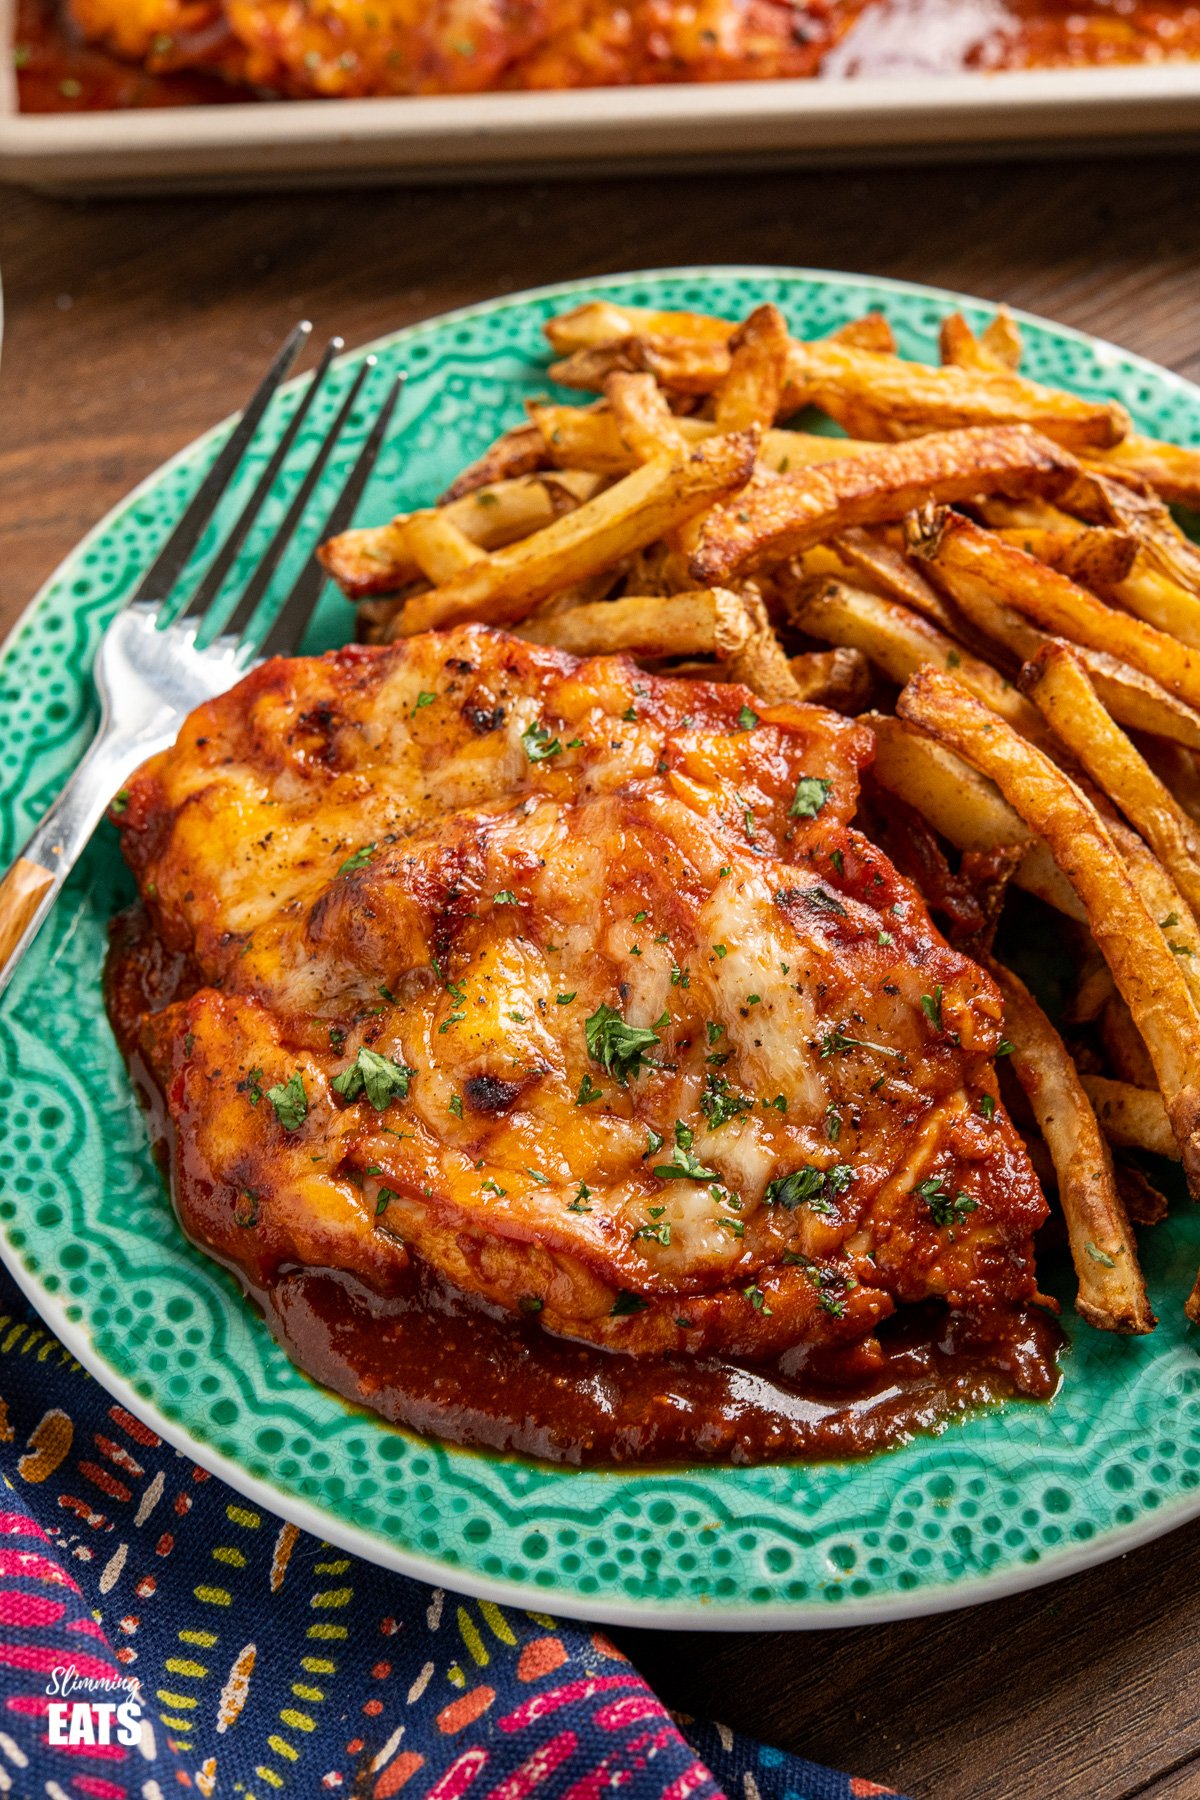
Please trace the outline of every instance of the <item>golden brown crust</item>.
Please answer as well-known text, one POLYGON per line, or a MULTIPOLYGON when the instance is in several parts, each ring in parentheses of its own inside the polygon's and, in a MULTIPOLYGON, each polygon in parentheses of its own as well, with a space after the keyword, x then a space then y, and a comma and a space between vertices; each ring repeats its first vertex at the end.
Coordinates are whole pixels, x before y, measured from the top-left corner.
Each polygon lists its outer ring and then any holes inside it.
POLYGON ((790 1344, 855 1342, 898 1303, 936 1296, 972 1313, 1025 1302, 1035 1294, 1031 1238, 1045 1207, 1019 1139, 992 1097, 1001 1002, 988 976, 941 940, 917 894, 849 824, 870 739, 857 724, 812 707, 766 704, 738 686, 653 678, 619 657, 584 662, 478 627, 318 659, 270 662, 188 720, 177 744, 134 777, 117 824, 151 919, 149 937, 115 952, 112 991, 127 993, 129 960, 157 945, 190 970, 178 999, 126 1027, 159 1084, 176 1133, 176 1187, 187 1228, 260 1287, 291 1261, 346 1269, 387 1294, 415 1255, 457 1286, 515 1313, 534 1304, 548 1329, 640 1354, 670 1348, 765 1356, 790 1344), (646 1057, 625 1068, 589 1036, 609 1007, 646 1057), (364 1052, 386 1090, 341 1093, 364 1052), (768 1184, 807 1169, 783 1200, 768 1184), (289 1115, 287 1084, 305 1103, 289 1115))

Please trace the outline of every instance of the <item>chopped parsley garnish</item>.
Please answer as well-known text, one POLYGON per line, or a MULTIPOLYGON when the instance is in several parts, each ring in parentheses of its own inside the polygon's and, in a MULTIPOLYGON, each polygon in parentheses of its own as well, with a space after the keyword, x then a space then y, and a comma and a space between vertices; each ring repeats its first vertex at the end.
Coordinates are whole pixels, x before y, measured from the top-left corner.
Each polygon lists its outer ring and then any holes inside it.
POLYGON ((549 729, 539 721, 533 721, 524 731, 521 738, 528 760, 533 763, 539 763, 561 753, 562 745, 558 737, 552 737, 549 729))
POLYGON ((626 1023, 616 1009, 603 1004, 585 1022, 585 1036, 588 1052, 623 1087, 631 1077, 645 1067, 658 1067, 646 1054, 650 1049, 659 1047, 660 1041, 656 1030, 648 1027, 635 1027, 626 1023))
POLYGON ((331 1083, 334 1091, 349 1102, 357 1099, 364 1091, 371 1105, 381 1112, 394 1100, 406 1098, 415 1070, 386 1058, 364 1046, 359 1049, 356 1060, 331 1083))
POLYGON ((830 1142, 837 1142, 840 1136, 842 1125, 842 1119, 831 1102, 826 1108, 826 1135, 830 1142))
POLYGON ((743 704, 740 709, 737 718, 737 728, 742 731, 752 731, 759 722, 759 716, 749 705, 743 704))
POLYGON ((577 1192, 567 1210, 577 1213, 590 1213, 592 1210, 587 1202, 591 1195, 591 1191, 584 1182, 580 1181, 577 1192))
POLYGON ((834 850, 830 854, 830 861, 839 875, 844 878, 844 852, 839 848, 834 850))
POLYGON ((382 1216, 386 1211, 391 1200, 398 1197, 394 1191, 384 1185, 378 1189, 375 1213, 376 1218, 382 1216))
POLYGON ((648 1309, 648 1303, 642 1296, 626 1291, 617 1292, 611 1311, 611 1316, 623 1316, 636 1314, 648 1309))
POLYGON ((514 906, 518 904, 517 898, 511 890, 502 890, 493 895, 493 906, 514 906))
POLYGON ((374 842, 361 847, 345 860, 337 872, 339 876, 356 873, 368 866, 376 852, 377 846, 374 842))
POLYGON ((710 1073, 706 1078, 699 1105, 709 1121, 709 1129, 716 1130, 734 1118, 753 1110, 753 1099, 732 1090, 727 1079, 710 1073))
POLYGON ((961 1191, 952 1198, 946 1190, 943 1177, 931 1177, 919 1184, 914 1191, 925 1201, 935 1224, 940 1228, 956 1225, 978 1208, 978 1201, 961 1191))
MULTIPOLYGON (((128 808, 130 796, 128 789, 121 789, 111 803, 110 811, 117 816, 123 815, 128 808)), ((1172 922, 1177 922, 1173 918, 1172 922)))
POLYGON ((708 1044, 713 1046, 724 1033, 725 1029, 723 1024, 711 1020, 706 1022, 706 1032, 708 1044))
POLYGON ((671 1163, 655 1166, 653 1172, 656 1177, 663 1180, 681 1179, 685 1180, 708 1181, 719 1179, 717 1172, 704 1166, 691 1150, 694 1134, 684 1121, 676 1120, 674 1128, 675 1156, 671 1163))
POLYGON ((602 1097, 603 1091, 591 1081, 590 1074, 585 1072, 579 1087, 575 1103, 576 1107, 583 1107, 602 1097))
POLYGON ((766 1316, 772 1316, 772 1309, 766 1302, 762 1289, 755 1285, 749 1285, 741 1291, 755 1310, 766 1316))
POLYGON ((234 1221, 241 1228, 252 1228, 257 1225, 259 1219, 260 1197, 256 1190, 246 1189, 240 1193, 234 1209, 234 1221))
POLYGON ((1170 911, 1159 923, 1161 929, 1167 929, 1178 926, 1180 922, 1179 915, 1174 911, 1170 911))
POLYGON ((574 1001, 577 990, 570 993, 559 993, 556 997, 556 1004, 561 1005, 567 1005, 574 1001))
POLYGON ((943 1027, 942 1007, 943 987, 940 983, 935 986, 933 995, 921 994, 920 1001, 922 1010, 928 1020, 935 1030, 941 1031, 943 1027))
POLYGON ((448 1103, 448 1110, 455 1116, 461 1120, 463 1117, 463 1103, 461 1095, 453 1094, 448 1103))
POLYGON ((827 1217, 833 1212, 832 1200, 849 1186, 853 1178, 853 1170, 849 1165, 836 1164, 826 1170, 813 1165, 805 1165, 785 1176, 775 1179, 767 1185, 763 1198, 766 1205, 781 1205, 792 1212, 802 1205, 808 1205, 811 1211, 827 1217))
POLYGON ((631 704, 622 715, 623 722, 636 722, 638 718, 637 710, 635 705, 631 704))
POLYGON ((745 1226, 743 1221, 725 1218, 720 1218, 715 1221, 718 1227, 726 1229, 736 1238, 744 1237, 745 1226))
POLYGON ((665 1247, 671 1244, 671 1226, 669 1221, 662 1220, 655 1223, 642 1225, 635 1230, 632 1238, 633 1242, 643 1239, 655 1241, 665 1247))
POLYGON ((531 1167, 525 1167, 525 1173, 538 1184, 545 1185, 549 1183, 549 1177, 541 1171, 531 1167))
POLYGON ((535 1315, 541 1312, 544 1306, 544 1300, 540 1295, 529 1294, 521 1297, 519 1303, 520 1310, 525 1313, 535 1315))
POLYGON ((664 1141, 663 1136, 648 1125, 647 1130, 647 1146, 640 1160, 644 1160, 649 1156, 658 1152, 661 1148, 664 1141))
POLYGON ((840 900, 826 889, 818 885, 806 889, 803 896, 806 904, 818 910, 847 917, 847 909, 840 900))
POLYGON ((989 1122, 994 1118, 996 1103, 994 1097, 989 1094, 985 1094, 980 1097, 979 1104, 979 1112, 984 1119, 989 1122))
POLYGON ((670 981, 672 986, 678 986, 686 990, 690 985, 690 970, 673 963, 670 974, 670 981))
POLYGON ((498 1197, 505 1197, 507 1194, 507 1190, 498 1184, 494 1179, 489 1177, 484 1179, 481 1185, 481 1190, 493 1193, 498 1197))
POLYGON ((720 959, 724 959, 728 953, 727 946, 723 943, 712 944, 712 949, 715 955, 720 959))
POLYGON ((825 805, 832 788, 832 782, 823 778, 803 775, 798 782, 787 816, 795 818, 815 818, 825 805))
POLYGON ((885 930, 879 930, 877 937, 877 944, 884 947, 892 946, 894 942, 893 934, 885 930))
POLYGON ((263 1070, 256 1066, 248 1071, 246 1082, 247 1096, 251 1105, 256 1107, 262 1099, 262 1090, 263 1070))
POLYGON ((1115 1268, 1116 1264, 1113 1258, 1096 1247, 1090 1240, 1085 1243, 1085 1249, 1091 1259, 1103 1266, 1110 1269, 1115 1268))
POLYGON ((411 713, 410 717, 415 716, 416 712, 434 703, 437 697, 435 693, 426 691, 420 691, 411 713))
POLYGON ((301 1072, 297 1069, 288 1079, 286 1083, 272 1087, 267 1092, 267 1097, 274 1109, 278 1120, 285 1131, 293 1132, 299 1129, 307 1115, 308 1107, 307 1097, 301 1072))
POLYGON ((1007 1056, 1014 1053, 1015 1047, 1013 1043, 1006 1038, 1002 1038, 997 1047, 995 1054, 998 1057, 1007 1056))

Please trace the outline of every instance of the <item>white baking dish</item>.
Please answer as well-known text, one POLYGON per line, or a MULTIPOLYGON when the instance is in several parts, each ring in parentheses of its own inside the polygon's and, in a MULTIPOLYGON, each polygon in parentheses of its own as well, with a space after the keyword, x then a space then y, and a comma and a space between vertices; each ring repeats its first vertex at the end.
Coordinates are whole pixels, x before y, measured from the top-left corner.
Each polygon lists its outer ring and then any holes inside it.
MULTIPOLYGON (((419 179, 535 170, 545 173, 702 160, 876 156, 889 151, 941 156, 967 148, 984 153, 1037 145, 1078 148, 1118 139, 1162 146, 1200 135, 1200 61, 1098 69, 837 79, 316 102, 268 102, 90 114, 20 115, 10 57, 4 54, 0 79, 0 179, 29 185, 94 190, 172 185, 259 186, 369 179, 419 179)), ((0 0, 0 42, 11 42, 11 0, 0 0)))

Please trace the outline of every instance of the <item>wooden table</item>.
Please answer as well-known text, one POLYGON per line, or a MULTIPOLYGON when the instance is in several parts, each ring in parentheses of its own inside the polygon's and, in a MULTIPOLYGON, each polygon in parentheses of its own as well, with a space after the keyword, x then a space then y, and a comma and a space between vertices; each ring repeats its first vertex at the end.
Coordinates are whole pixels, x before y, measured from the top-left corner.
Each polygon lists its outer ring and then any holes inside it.
MULTIPOLYGON (((0 632, 89 524, 158 462, 239 403, 283 329, 302 312, 353 342, 454 305, 544 281, 653 265, 733 261, 812 265, 921 279, 1042 311, 1200 378, 1200 156, 1156 159, 723 176, 288 196, 146 199, 77 205, 0 191, 0 256, 8 313, 0 393, 0 632)), ((1200 1523, 1101 1570, 983 1609, 868 1630, 782 1636, 622 1633, 623 1641, 672 1704, 935 1800, 1190 1800, 1200 1794, 1200 1628, 1194 1602, 1200 1558, 1200 1523)))

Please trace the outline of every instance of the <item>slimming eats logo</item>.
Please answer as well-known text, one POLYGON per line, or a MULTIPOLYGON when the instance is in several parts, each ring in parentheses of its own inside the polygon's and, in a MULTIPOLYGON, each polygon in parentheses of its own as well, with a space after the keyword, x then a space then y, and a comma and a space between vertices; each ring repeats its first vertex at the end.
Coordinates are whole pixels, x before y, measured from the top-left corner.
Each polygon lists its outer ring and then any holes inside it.
POLYGON ((140 1684, 137 1677, 81 1677, 72 1663, 53 1668, 45 1692, 53 1697, 47 1709, 48 1740, 51 1746, 65 1747, 85 1745, 107 1746, 115 1744, 132 1747, 138 1744, 141 1734, 140 1684), (78 1692, 115 1696, 108 1698, 68 1698, 78 1692))

